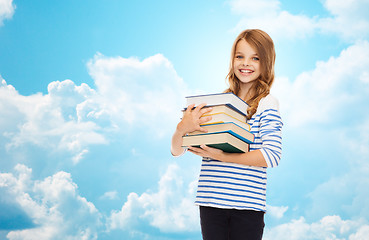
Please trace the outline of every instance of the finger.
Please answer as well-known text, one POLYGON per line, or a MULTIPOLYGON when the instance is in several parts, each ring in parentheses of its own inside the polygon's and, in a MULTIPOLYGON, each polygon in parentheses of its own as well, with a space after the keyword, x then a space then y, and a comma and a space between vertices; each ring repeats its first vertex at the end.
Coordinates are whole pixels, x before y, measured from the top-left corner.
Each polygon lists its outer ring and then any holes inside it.
POLYGON ((217 149, 217 148, 210 147, 204 144, 200 145, 200 147, 205 151, 212 153, 223 152, 221 149, 217 149))
POLYGON ((200 147, 202 149, 207 150, 210 148, 204 144, 201 144, 200 147))
POLYGON ((211 120, 213 118, 210 116, 205 116, 207 117, 202 117, 199 119, 199 123, 200 125, 207 122, 211 120))
POLYGON ((197 155, 202 156, 202 151, 199 151, 200 148, 196 147, 189 147, 188 151, 192 153, 197 155))
POLYGON ((206 151, 209 155, 209 153, 213 153, 215 149, 216 151, 217 149, 210 147, 206 146, 208 145, 202 144, 201 143, 200 147, 203 151, 205 153, 206 151))
POLYGON ((196 104, 192 104, 188 106, 185 112, 189 113, 190 112, 191 112, 195 105, 196 104))
POLYGON ((208 113, 212 111, 214 109, 211 107, 204 107, 206 108, 202 108, 200 111, 201 115, 207 114, 208 113))
POLYGON ((196 130, 206 133, 208 132, 208 130, 202 127, 197 128, 196 130))
POLYGON ((188 147, 188 151, 189 150, 193 152, 200 152, 198 151, 202 148, 196 147, 190 147, 192 146, 188 147))
POLYGON ((206 106, 206 103, 202 103, 200 104, 196 107, 194 111, 199 112, 202 108, 206 106))
POLYGON ((190 147, 189 149, 193 152, 197 154, 200 154, 204 152, 204 150, 199 147, 190 147))

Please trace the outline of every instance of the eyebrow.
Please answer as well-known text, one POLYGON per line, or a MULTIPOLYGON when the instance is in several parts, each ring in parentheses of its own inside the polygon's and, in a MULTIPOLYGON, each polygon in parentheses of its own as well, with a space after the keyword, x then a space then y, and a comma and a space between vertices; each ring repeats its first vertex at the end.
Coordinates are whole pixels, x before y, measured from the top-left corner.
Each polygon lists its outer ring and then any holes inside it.
MULTIPOLYGON (((254 53, 254 54, 251 55, 253 56, 259 56, 259 54, 258 53, 254 53)), ((240 54, 245 55, 241 52, 235 52, 235 56, 236 54, 240 54)))

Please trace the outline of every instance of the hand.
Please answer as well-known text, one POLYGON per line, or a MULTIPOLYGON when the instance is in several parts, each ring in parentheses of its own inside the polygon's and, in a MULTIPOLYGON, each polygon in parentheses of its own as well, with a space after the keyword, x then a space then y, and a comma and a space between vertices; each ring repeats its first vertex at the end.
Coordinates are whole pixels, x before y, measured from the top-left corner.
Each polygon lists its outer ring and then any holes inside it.
POLYGON ((211 109, 213 108, 205 108, 203 107, 207 104, 203 103, 194 108, 195 104, 189 105, 183 115, 181 122, 177 125, 177 129, 181 134, 183 136, 188 133, 198 130, 198 131, 207 132, 207 130, 199 126, 202 124, 210 120, 211 120, 211 116, 202 117, 202 114, 203 115, 213 110, 211 109))
POLYGON ((207 145, 202 144, 199 149, 199 147, 189 147, 188 150, 189 151, 197 155, 202 157, 206 157, 222 161, 226 153, 225 154, 222 150, 206 146, 207 145))

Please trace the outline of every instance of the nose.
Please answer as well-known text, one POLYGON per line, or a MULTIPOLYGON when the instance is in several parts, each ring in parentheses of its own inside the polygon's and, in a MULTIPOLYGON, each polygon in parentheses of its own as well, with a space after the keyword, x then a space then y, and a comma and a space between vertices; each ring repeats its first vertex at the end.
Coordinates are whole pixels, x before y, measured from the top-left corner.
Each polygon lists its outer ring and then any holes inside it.
POLYGON ((244 59, 244 61, 242 63, 243 66, 248 66, 249 65, 249 61, 246 59, 244 59))

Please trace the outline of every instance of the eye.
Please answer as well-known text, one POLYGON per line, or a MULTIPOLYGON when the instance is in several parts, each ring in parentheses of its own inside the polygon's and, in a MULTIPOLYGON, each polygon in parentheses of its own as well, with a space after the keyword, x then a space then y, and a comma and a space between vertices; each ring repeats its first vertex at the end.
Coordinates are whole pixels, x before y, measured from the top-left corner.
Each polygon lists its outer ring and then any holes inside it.
POLYGON ((260 60, 259 57, 253 57, 252 59, 255 61, 259 61, 260 60))
POLYGON ((244 57, 240 55, 236 55, 235 58, 238 59, 242 59, 244 57))

